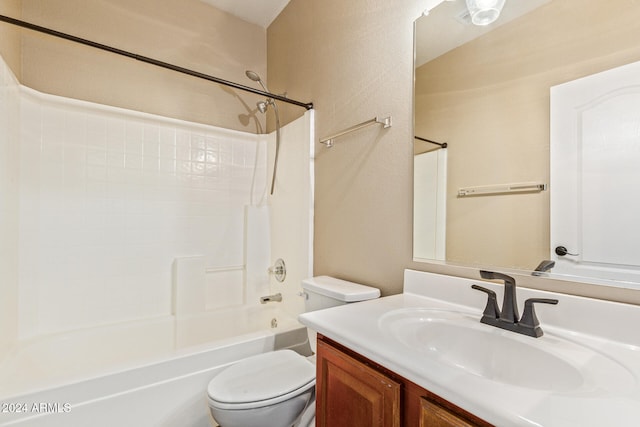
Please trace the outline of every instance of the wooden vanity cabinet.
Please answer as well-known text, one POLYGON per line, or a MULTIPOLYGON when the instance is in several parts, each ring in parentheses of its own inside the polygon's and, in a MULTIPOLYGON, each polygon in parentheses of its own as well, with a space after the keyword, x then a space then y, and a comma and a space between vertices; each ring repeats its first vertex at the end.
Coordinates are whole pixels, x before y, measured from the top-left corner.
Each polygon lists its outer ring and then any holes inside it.
POLYGON ((316 399, 316 426, 335 427, 341 426, 358 427, 400 427, 401 384, 378 370, 355 359, 327 342, 319 340, 317 354, 316 399))
POLYGON ((316 393, 316 426, 323 427, 487 427, 491 425, 408 380, 323 336, 318 335, 316 393))

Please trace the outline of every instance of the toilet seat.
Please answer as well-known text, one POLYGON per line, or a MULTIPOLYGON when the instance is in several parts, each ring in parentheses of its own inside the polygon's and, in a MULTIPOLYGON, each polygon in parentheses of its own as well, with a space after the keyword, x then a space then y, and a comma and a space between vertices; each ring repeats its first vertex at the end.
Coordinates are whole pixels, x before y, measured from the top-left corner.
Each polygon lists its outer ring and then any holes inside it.
POLYGON ((272 352, 261 354, 245 359, 231 366, 212 379, 208 386, 209 404, 215 408, 231 410, 236 410, 258 408, 272 405, 285 401, 310 390, 315 386, 315 365, 304 357, 291 350, 280 350, 272 352))

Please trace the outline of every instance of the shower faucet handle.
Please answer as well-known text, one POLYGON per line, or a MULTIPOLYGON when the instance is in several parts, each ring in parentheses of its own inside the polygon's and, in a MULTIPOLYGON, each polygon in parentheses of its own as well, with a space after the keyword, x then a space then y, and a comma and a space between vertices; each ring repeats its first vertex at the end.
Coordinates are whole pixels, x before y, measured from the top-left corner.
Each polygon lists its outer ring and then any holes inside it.
POLYGON ((268 272, 269 274, 273 274, 275 278, 278 282, 282 282, 285 280, 286 276, 286 266, 284 261, 280 258, 278 258, 273 266, 268 268, 268 272))

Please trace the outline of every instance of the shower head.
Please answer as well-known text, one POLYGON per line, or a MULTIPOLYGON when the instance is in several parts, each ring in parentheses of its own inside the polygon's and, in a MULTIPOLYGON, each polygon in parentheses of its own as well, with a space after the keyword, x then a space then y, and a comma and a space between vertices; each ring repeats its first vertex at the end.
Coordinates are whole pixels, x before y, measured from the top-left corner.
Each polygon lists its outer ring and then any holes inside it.
POLYGON ((247 69, 245 73, 247 77, 253 81, 258 82, 262 87, 265 92, 268 92, 266 86, 262 80, 260 76, 260 75, 255 72, 247 69))
POLYGON ((268 102, 264 101, 260 101, 256 103, 256 104, 259 111, 264 114, 267 110, 268 104, 268 102))
MULTIPOLYGON (((245 75, 253 81, 257 82, 261 85, 265 92, 268 92, 266 86, 259 75, 255 72, 250 70, 246 70, 245 75)), ((265 113, 267 109, 268 105, 274 103, 270 98, 265 101, 261 101, 256 104, 258 109, 261 113, 265 113)))
MULTIPOLYGON (((260 101, 256 103, 258 109, 261 113, 265 113, 269 105, 272 105, 275 113, 276 127, 276 146, 273 171, 270 194, 274 193, 275 180, 278 161, 278 156, 280 145, 280 124, 278 110, 276 103, 270 96, 264 101, 260 101)), ((257 82, 261 85, 265 92, 269 92, 261 78, 256 72, 250 70, 246 70, 245 73, 247 77, 253 81, 257 82)))
POLYGON ((246 70, 245 75, 250 79, 257 82, 261 81, 261 79, 259 75, 255 72, 250 70, 246 70))

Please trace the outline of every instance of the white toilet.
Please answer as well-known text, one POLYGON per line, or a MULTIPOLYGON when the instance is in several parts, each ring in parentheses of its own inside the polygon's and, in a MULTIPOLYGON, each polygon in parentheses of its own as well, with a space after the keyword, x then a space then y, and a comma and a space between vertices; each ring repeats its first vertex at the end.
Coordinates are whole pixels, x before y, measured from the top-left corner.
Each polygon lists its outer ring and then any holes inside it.
MULTIPOLYGON (((243 360, 227 368, 211 380, 208 386, 208 404, 214 419, 223 427, 306 427, 315 425, 315 367, 316 333, 309 330, 309 341, 314 355, 307 358, 291 350, 281 350, 257 355, 243 360)), ((360 301, 378 298, 380 294, 378 289, 326 276, 320 276, 303 280, 302 285, 306 297, 305 304, 305 311, 312 311, 360 301)))

